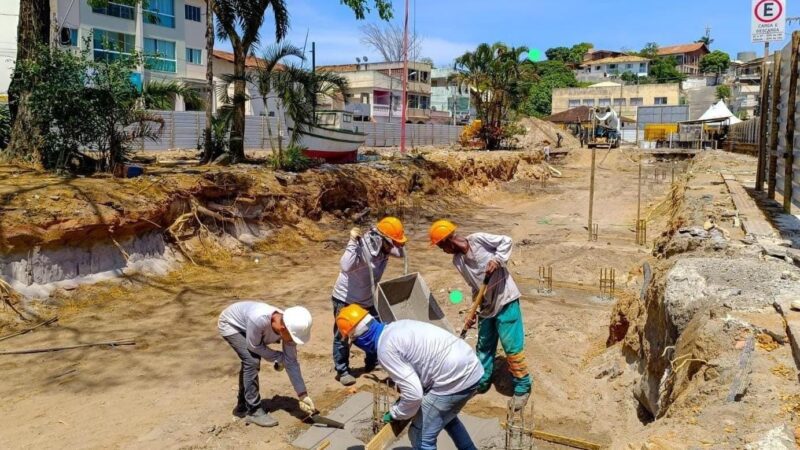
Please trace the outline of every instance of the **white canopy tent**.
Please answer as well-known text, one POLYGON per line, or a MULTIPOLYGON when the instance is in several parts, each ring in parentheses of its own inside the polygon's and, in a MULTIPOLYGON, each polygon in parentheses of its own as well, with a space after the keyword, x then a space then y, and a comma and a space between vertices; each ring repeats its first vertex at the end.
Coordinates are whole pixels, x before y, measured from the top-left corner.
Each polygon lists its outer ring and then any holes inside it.
POLYGON ((719 102, 713 105, 697 120, 691 122, 723 122, 727 125, 733 125, 742 122, 741 120, 736 117, 721 99, 719 102))

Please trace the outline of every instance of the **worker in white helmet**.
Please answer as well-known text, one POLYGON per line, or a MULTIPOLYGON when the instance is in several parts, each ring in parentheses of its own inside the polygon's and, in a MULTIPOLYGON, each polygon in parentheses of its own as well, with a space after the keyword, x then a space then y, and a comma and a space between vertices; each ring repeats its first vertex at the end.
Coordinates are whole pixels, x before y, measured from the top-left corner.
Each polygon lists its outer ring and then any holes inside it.
POLYGON ((367 310, 358 305, 347 305, 337 316, 336 324, 343 337, 350 340, 362 350, 376 354, 381 365, 395 383, 400 392, 400 400, 382 417, 385 423, 401 420, 413 419, 408 431, 413 449, 436 450, 438 436, 442 430, 446 431, 459 450, 476 450, 475 446, 467 430, 458 417, 461 410, 475 394, 484 371, 482 366, 471 346, 456 336, 430 323, 411 320, 401 320, 385 325, 368 314, 367 310))
POLYGON ((246 417, 246 422, 265 427, 274 427, 279 423, 262 408, 259 386, 259 371, 261 358, 273 363, 275 370, 280 371, 285 369, 300 401, 299 406, 302 411, 310 415, 316 412, 315 405, 307 393, 297 356, 297 346, 305 344, 310 338, 312 319, 308 310, 302 307, 292 307, 283 311, 267 304, 255 301, 243 301, 231 305, 222 312, 218 321, 219 332, 242 360, 239 376, 238 401, 232 413, 238 417, 246 417), (282 351, 274 350, 268 345, 282 343, 282 351))

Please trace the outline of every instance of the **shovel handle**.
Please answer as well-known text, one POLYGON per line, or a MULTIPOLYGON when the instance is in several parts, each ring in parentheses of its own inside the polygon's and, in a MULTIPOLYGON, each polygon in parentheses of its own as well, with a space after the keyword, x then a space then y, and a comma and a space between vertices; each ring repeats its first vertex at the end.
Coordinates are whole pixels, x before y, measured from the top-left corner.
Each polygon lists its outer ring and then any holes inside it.
POLYGON ((473 321, 483 300, 488 286, 489 280, 491 276, 488 274, 486 274, 482 284, 465 319, 465 323, 460 334, 460 338, 462 339, 466 338, 469 328, 468 324, 473 321))

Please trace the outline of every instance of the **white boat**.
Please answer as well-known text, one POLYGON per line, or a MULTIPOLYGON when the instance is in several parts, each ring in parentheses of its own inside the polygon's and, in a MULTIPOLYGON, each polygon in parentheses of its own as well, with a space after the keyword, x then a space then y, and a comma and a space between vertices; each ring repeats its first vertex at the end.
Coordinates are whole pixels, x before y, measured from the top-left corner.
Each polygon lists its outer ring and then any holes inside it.
MULTIPOLYGON (((298 139, 299 146, 305 148, 304 153, 309 157, 322 159, 330 163, 352 163, 358 160, 358 150, 366 141, 366 134, 360 132, 354 126, 352 113, 341 111, 326 110, 316 112, 316 125, 307 125, 298 139)), ((289 131, 293 131, 290 126, 289 131)))

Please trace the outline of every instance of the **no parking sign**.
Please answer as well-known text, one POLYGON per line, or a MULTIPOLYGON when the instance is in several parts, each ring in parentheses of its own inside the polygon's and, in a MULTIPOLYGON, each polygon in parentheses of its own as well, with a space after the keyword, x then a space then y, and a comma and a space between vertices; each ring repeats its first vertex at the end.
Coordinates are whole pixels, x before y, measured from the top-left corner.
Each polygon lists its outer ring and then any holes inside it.
POLYGON ((777 41, 781 41, 785 39, 786 16, 786 6, 787 0, 752 0, 752 42, 755 43, 777 41))

